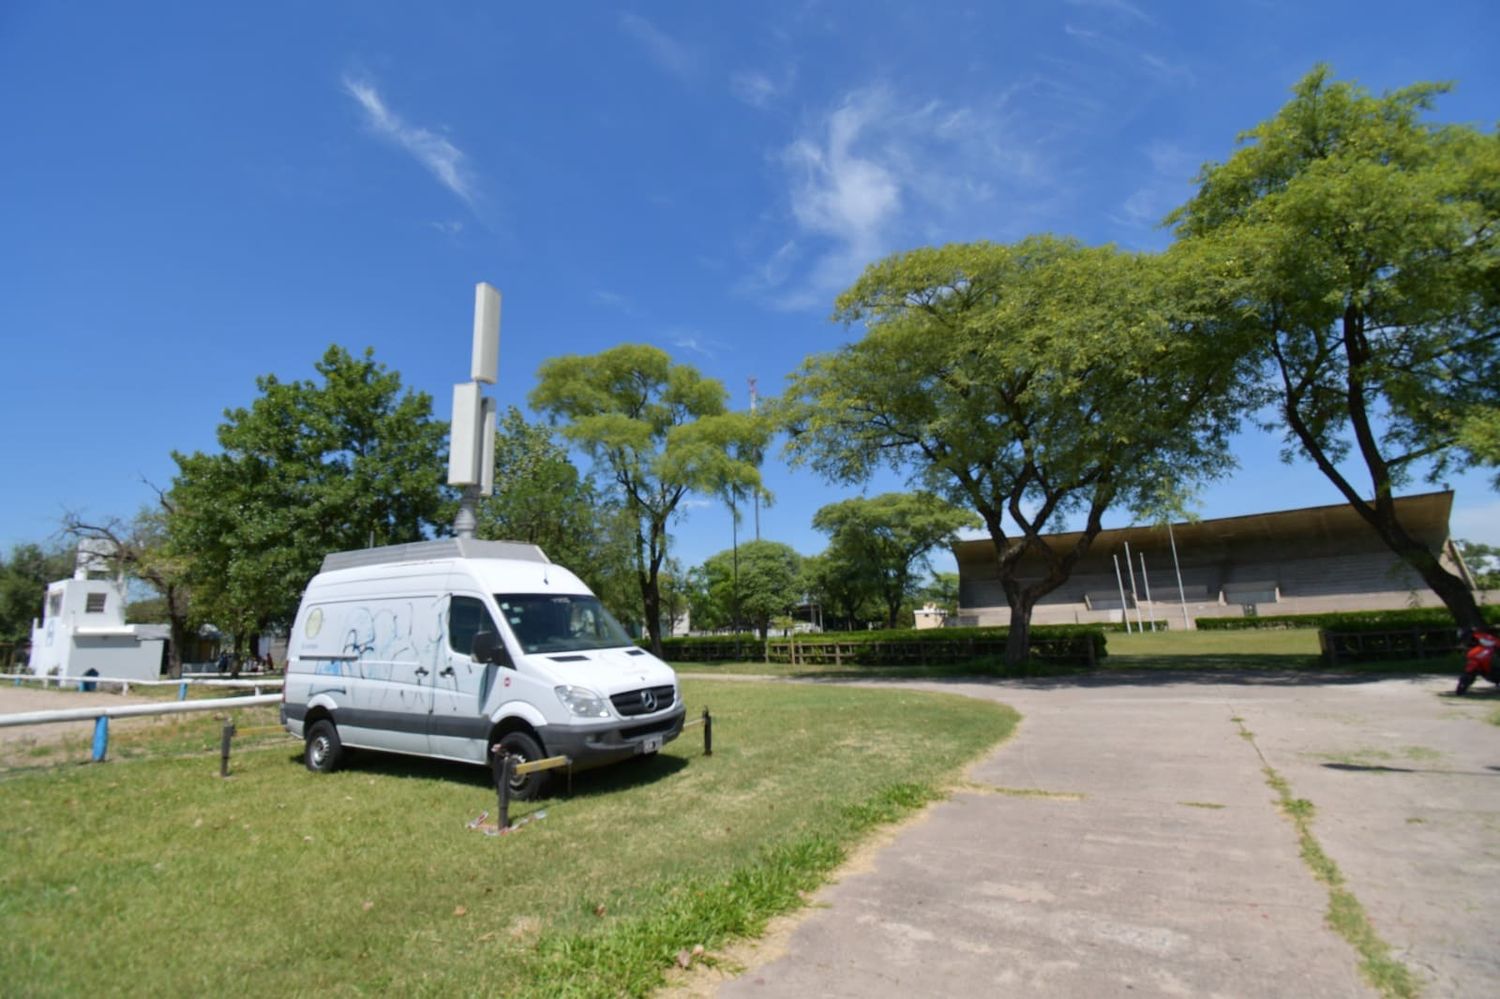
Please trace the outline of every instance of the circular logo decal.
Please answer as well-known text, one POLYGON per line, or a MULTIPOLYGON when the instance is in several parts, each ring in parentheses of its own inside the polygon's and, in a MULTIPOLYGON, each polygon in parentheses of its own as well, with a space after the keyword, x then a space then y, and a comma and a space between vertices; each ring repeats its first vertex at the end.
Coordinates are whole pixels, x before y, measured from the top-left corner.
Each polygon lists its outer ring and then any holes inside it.
POLYGON ((321 608, 314 608, 311 612, 306 620, 304 627, 304 633, 306 637, 310 639, 316 637, 320 631, 323 624, 324 616, 321 608))

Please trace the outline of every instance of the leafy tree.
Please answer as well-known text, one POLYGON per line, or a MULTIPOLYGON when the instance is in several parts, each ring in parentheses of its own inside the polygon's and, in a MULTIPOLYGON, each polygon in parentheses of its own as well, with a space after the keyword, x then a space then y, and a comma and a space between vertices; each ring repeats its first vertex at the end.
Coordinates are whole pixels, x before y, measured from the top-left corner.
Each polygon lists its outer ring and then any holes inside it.
MULTIPOLYGON (((108 541, 112 551, 107 560, 122 574, 146 583, 159 595, 160 607, 154 620, 168 623, 170 631, 168 658, 169 676, 180 676, 183 652, 190 636, 190 560, 170 545, 169 524, 175 506, 170 494, 159 491, 157 506, 144 508, 129 523, 113 517, 91 522, 75 512, 64 516, 64 531, 72 537, 108 541)), ((147 609, 139 601, 126 608, 131 622, 144 622, 142 615, 147 609)))
POLYGON ((668 555, 659 578, 661 593, 661 604, 664 626, 670 629, 686 615, 690 615, 693 586, 690 573, 685 569, 677 558, 668 555))
POLYGON ((1477 588, 1481 590, 1491 590, 1500 589, 1500 547, 1461 539, 1455 539, 1455 544, 1461 556, 1474 578, 1477 588))
POLYGON ((919 575, 929 569, 928 554, 937 547, 951 544, 960 528, 981 526, 978 518, 970 511, 954 507, 930 493, 888 493, 872 498, 858 497, 826 505, 814 513, 813 526, 831 537, 832 547, 851 556, 856 571, 870 579, 878 590, 885 607, 886 627, 895 628, 903 606, 914 593, 919 575))
POLYGON ((932 574, 928 581, 918 592, 918 599, 924 603, 931 603, 951 616, 957 615, 959 607, 959 577, 958 573, 937 572, 932 574))
POLYGON ((831 544, 824 552, 805 559, 803 565, 803 584, 810 597, 820 605, 824 630, 852 630, 881 619, 883 608, 875 581, 863 572, 858 552, 845 551, 836 544, 831 544))
POLYGON ((8 645, 15 649, 30 642, 33 622, 42 618, 48 584, 71 577, 74 568, 75 554, 73 548, 45 547, 31 542, 13 546, 8 557, 0 557, 0 645, 8 645))
POLYGON ((495 494, 478 502, 476 535, 480 537, 524 541, 540 546, 552 560, 578 574, 622 622, 639 620, 628 524, 622 523, 623 504, 600 489, 591 477, 581 473, 548 426, 529 423, 516 407, 509 407, 496 431, 495 494))
POLYGON ((802 559, 792 548, 782 543, 761 540, 747 542, 739 546, 737 554, 731 550, 722 551, 707 559, 703 565, 702 578, 707 592, 709 621, 726 622, 736 598, 739 612, 765 640, 772 620, 789 612, 800 601, 802 559))
POLYGON ((644 618, 653 651, 660 653, 661 598, 659 577, 667 551, 669 522, 688 493, 723 495, 762 489, 757 467, 744 457, 763 447, 767 436, 764 423, 749 414, 728 412, 724 386, 686 365, 673 364, 665 352, 647 345, 622 345, 592 356, 568 355, 544 362, 529 403, 561 426, 562 435, 588 453, 597 467, 608 472, 635 524, 635 568, 644 618))
POLYGON ((204 618, 242 638, 272 626, 289 626, 305 585, 328 552, 422 540, 435 527, 443 508, 445 426, 432 418, 430 396, 401 389, 400 375, 375 361, 371 349, 358 358, 333 345, 314 366, 321 379, 283 383, 270 374, 256 380, 261 394, 249 407, 227 411, 217 433, 222 453, 173 454, 179 470, 170 493, 173 507, 167 521, 172 552, 189 560, 195 604, 204 618))
POLYGON ((836 318, 867 323, 865 337, 834 352, 809 359, 795 376, 780 409, 792 435, 787 448, 794 464, 810 464, 832 480, 862 483, 883 463, 980 516, 992 542, 996 570, 1011 612, 1006 661, 1017 665, 1028 656, 1031 612, 1037 601, 1063 583, 1100 530, 1103 511, 1117 504, 1145 514, 1175 505, 1192 482, 1219 473, 1231 463, 1226 440, 1234 425, 1236 365, 1219 360, 1223 336, 1213 282, 1161 258, 1049 237, 1033 237, 1013 245, 980 243, 914 250, 876 263, 837 302, 836 318), (1078 542, 1064 549, 1050 547, 1041 536, 1075 514, 1084 520, 1078 542), (1027 551, 1041 558, 1042 575, 1023 579, 1017 569, 1027 551))
POLYGON ((1197 194, 1169 217, 1181 239, 1176 249, 1231 276, 1234 309, 1256 332, 1254 359, 1260 363, 1257 404, 1272 406, 1287 440, 1286 460, 1299 453, 1311 459, 1390 548, 1415 570, 1465 627, 1480 623, 1473 595, 1397 517, 1394 490, 1424 468, 1434 480, 1449 469, 1500 461, 1500 380, 1496 369, 1500 295, 1500 135, 1462 126, 1433 124, 1421 118, 1447 86, 1423 83, 1377 97, 1352 83, 1335 82, 1321 65, 1296 84, 1293 99, 1273 117, 1242 136, 1242 146, 1226 162, 1204 168, 1197 194), (1369 475, 1367 489, 1350 479, 1357 470, 1369 475))

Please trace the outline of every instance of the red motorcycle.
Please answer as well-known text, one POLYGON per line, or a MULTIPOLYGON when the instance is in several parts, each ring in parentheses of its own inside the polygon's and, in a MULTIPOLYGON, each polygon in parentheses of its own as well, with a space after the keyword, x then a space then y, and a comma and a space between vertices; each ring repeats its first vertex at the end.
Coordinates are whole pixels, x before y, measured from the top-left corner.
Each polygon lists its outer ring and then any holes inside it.
POLYGON ((1500 635, 1484 629, 1475 629, 1472 634, 1471 645, 1466 654, 1464 671, 1458 681, 1456 694, 1460 696, 1465 694, 1478 677, 1483 677, 1493 683, 1500 684, 1500 665, 1496 661, 1496 651, 1500 646, 1500 635))

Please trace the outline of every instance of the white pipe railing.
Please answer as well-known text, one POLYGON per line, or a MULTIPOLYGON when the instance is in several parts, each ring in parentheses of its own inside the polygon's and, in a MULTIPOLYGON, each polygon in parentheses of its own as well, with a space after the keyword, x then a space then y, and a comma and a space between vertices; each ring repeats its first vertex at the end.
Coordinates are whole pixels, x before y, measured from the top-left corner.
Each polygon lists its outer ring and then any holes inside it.
POLYGON ((279 703, 282 699, 278 693, 243 697, 219 698, 151 704, 136 704, 56 709, 0 715, 0 728, 17 726, 124 717, 162 715, 200 711, 228 709, 279 703))
POLYGON ((178 679, 161 679, 151 680, 131 678, 78 675, 30 674, 0 673, 0 680, 13 680, 18 687, 23 681, 40 681, 44 687, 54 684, 60 688, 64 685, 109 683, 121 685, 123 694, 128 694, 131 684, 146 686, 179 686, 179 701, 186 698, 187 686, 217 687, 251 689, 258 695, 263 687, 278 689, 284 685, 284 680, 279 678, 247 679, 202 679, 186 677, 178 679))
POLYGON ((109 718, 114 717, 149 716, 226 709, 233 709, 281 703, 281 694, 257 695, 245 697, 219 698, 151 704, 136 704, 47 710, 0 715, 0 728, 93 720, 95 724, 91 756, 94 761, 103 761, 107 754, 109 718))

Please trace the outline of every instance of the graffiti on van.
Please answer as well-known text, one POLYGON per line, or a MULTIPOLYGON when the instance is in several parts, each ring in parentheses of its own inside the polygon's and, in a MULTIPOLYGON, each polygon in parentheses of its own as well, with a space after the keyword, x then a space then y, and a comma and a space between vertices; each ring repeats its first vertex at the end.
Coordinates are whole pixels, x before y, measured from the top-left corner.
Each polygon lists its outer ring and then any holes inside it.
POLYGON ((403 703, 409 697, 421 697, 416 670, 421 667, 434 672, 442 666, 439 661, 443 651, 444 623, 442 612, 419 614, 417 601, 394 600, 350 605, 344 610, 342 653, 355 657, 342 664, 351 676, 382 682, 378 699, 383 700, 392 694, 403 703), (429 623, 419 630, 415 624, 419 619, 429 623))

